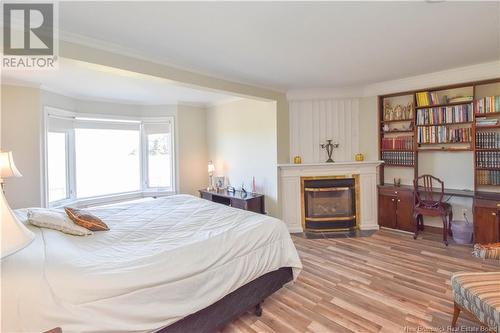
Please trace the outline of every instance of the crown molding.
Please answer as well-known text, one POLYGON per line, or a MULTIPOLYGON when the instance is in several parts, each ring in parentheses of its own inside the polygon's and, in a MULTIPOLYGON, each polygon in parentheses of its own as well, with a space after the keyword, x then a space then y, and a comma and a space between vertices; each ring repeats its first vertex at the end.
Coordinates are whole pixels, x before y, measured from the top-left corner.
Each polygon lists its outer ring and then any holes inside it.
POLYGON ((446 70, 405 78, 367 85, 363 89, 363 97, 398 92, 402 92, 412 90, 463 82, 477 81, 491 79, 500 77, 500 60, 491 62, 483 63, 446 70))
POLYGON ((500 60, 488 62, 446 70, 404 78, 363 85, 349 87, 326 89, 322 88, 318 89, 290 90, 287 94, 287 101, 301 100, 322 99, 337 99, 342 98, 365 97, 408 91, 412 90, 463 82, 477 81, 495 78, 500 78, 500 60))

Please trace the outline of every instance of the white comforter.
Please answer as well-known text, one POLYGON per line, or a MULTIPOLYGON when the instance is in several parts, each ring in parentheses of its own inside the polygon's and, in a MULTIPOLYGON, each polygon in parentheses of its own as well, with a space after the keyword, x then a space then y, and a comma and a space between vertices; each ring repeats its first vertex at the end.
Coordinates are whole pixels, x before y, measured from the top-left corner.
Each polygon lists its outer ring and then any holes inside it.
MULTIPOLYGON (((53 230, 30 227, 36 234, 36 240, 23 250, 2 260, 2 332, 40 332, 59 326, 66 332, 144 332, 156 330, 210 305, 241 286, 266 273, 282 267, 293 267, 295 278, 301 269, 301 262, 284 223, 274 218, 228 207, 187 195, 178 195, 144 202, 90 210, 108 224, 111 230, 85 237, 71 236, 53 230)), ((25 219, 26 210, 17 210, 16 214, 25 219)))

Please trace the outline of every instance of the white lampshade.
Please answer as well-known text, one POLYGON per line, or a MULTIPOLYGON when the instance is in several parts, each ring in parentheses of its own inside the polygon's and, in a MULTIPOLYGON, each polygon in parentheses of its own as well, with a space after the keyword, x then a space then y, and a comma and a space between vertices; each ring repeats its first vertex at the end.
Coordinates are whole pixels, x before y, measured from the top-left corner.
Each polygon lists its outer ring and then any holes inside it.
POLYGON ((0 179, 2 179, 14 177, 22 177, 21 173, 19 171, 16 167, 13 159, 12 152, 0 152, 0 179))
POLYGON ((208 171, 209 173, 213 173, 215 171, 215 167, 213 163, 211 162, 213 161, 209 161, 208 164, 208 171))
MULTIPOLYGON (((8 256, 30 244, 34 238, 34 234, 23 225, 15 216, 9 206, 2 190, 0 190, 0 212, 1 246, 0 259, 8 256)), ((4 178, 18 177, 22 176, 16 167, 12 156, 12 152, 0 152, 0 181, 4 178)))

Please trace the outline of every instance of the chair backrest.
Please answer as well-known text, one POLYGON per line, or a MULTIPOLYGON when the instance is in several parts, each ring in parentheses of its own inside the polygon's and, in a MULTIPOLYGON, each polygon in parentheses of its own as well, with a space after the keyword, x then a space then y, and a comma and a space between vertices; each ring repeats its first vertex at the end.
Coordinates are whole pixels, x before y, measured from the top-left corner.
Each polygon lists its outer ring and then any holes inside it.
POLYGON ((417 203, 429 207, 437 207, 441 203, 444 196, 444 182, 438 178, 431 175, 426 174, 421 176, 414 179, 414 191, 417 203), (434 200, 434 196, 436 192, 432 190, 438 189, 442 189, 438 200, 434 200))

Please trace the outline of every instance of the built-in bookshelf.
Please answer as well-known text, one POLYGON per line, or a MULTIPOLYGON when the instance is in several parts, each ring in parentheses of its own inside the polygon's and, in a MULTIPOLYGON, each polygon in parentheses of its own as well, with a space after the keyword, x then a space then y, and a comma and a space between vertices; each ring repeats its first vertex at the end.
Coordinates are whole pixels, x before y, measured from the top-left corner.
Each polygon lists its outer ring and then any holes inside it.
MULTIPOLYGON (((385 162, 381 170, 381 183, 384 183, 384 175, 393 169, 406 168, 391 172, 387 179, 392 180, 391 175, 413 172, 412 179, 418 175, 419 153, 430 152, 462 152, 466 154, 473 154, 474 168, 474 189, 484 191, 500 191, 500 78, 491 80, 466 83, 379 96, 380 144, 380 158, 385 162)), ((427 155, 422 155, 421 164, 426 161, 427 155)))
POLYGON ((474 106, 475 120, 474 124, 475 132, 475 148, 474 152, 475 156, 475 179, 476 189, 483 190, 487 190, 492 189, 497 192, 500 188, 500 82, 493 82, 476 87, 476 94, 474 102, 474 106))
POLYGON ((381 119, 381 157, 387 166, 409 168, 415 167, 415 130, 415 103, 413 94, 400 94, 402 95, 389 96, 380 100, 383 104, 381 119))

